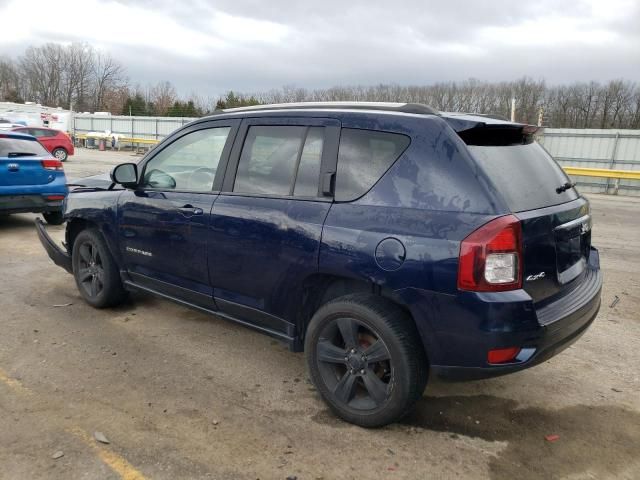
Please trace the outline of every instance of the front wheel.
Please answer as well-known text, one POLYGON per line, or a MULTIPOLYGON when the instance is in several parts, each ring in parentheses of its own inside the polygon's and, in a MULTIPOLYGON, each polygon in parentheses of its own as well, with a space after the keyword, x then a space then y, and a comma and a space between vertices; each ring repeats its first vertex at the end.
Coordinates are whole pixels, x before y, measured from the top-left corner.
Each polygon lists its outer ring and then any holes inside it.
POLYGON ((122 303, 126 296, 119 274, 118 268, 101 234, 94 229, 80 231, 73 244, 72 259, 73 274, 78 288, 85 301, 94 307, 99 308, 111 307, 122 303))
POLYGON ((427 360, 414 323, 404 311, 384 298, 368 295, 357 294, 339 298, 328 303, 318 310, 309 324, 305 341, 306 360, 310 375, 319 392, 332 410, 344 420, 365 427, 379 427, 396 421, 409 412, 417 400, 421 397, 427 382, 427 360))
POLYGON ((60 162, 64 162, 66 161, 68 157, 68 153, 65 149, 60 147, 53 150, 52 154, 56 159, 62 161, 60 162))

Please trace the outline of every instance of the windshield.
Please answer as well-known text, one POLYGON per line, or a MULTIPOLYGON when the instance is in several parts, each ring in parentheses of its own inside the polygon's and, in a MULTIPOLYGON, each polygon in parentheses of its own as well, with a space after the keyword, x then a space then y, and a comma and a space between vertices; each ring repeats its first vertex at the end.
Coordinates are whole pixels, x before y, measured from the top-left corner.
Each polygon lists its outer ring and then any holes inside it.
POLYGON ((49 157, 50 155, 46 149, 41 144, 35 140, 8 138, 0 138, 0 157, 34 156, 41 157, 49 157))
POLYGON ((571 181, 553 158, 536 142, 526 145, 500 146, 468 146, 476 160, 492 181, 507 203, 512 212, 517 212, 536 209, 568 202, 578 198, 578 194, 574 188, 569 188, 558 193, 557 189, 571 181))

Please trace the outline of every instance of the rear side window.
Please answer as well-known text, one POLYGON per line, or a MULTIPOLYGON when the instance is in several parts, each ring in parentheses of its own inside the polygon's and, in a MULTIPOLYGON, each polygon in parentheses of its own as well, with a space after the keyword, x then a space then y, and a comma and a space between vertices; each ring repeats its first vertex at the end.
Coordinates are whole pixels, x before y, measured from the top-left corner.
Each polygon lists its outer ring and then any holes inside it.
POLYGON ((37 129, 36 131, 35 129, 35 136, 40 137, 52 137, 56 136, 57 132, 54 130, 37 129))
POLYGON ((409 145, 410 139, 405 135, 367 130, 343 128, 341 132, 338 159, 335 195, 335 199, 339 201, 347 201, 356 199, 366 193, 382 176, 409 145))
POLYGON ((288 126, 251 126, 248 131, 240 158, 233 191, 243 193, 288 196, 317 197, 321 159, 324 140, 324 127, 288 126))
POLYGON ((9 157, 9 158, 34 156, 43 157, 50 157, 50 153, 38 142, 34 140, 26 140, 10 138, 0 138, 0 157, 9 157))
POLYGON ((468 146, 474 157, 501 194, 512 212, 518 212, 546 207, 568 202, 578 198, 578 194, 574 188, 558 193, 556 189, 570 181, 562 169, 553 159, 536 141, 526 145, 500 146, 468 146))

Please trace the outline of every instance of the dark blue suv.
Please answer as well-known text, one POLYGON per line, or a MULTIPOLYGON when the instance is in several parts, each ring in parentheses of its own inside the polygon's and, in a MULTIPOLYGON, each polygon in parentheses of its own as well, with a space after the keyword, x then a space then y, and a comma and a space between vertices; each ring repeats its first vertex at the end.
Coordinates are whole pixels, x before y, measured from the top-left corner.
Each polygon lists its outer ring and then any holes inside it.
POLYGON ((310 377, 329 406, 344 420, 372 428, 400 419, 422 394, 429 374, 462 380, 508 373, 537 364, 571 344, 589 327, 599 311, 602 281, 597 250, 592 247, 589 202, 579 194, 558 164, 534 140, 535 127, 474 115, 440 113, 418 104, 320 103, 263 106, 225 111, 193 122, 169 136, 139 163, 116 166, 106 187, 77 188, 66 198, 66 252, 56 246, 38 221, 39 237, 52 259, 74 275, 79 291, 89 304, 99 308, 119 304, 130 290, 145 291, 246 325, 285 341, 293 351, 305 351, 310 377))

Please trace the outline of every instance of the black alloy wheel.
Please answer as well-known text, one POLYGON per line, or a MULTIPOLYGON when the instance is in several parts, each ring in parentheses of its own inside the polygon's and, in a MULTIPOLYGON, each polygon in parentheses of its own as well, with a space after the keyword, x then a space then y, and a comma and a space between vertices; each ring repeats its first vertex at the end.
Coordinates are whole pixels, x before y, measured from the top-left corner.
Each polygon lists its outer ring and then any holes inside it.
POLYGON ((320 373, 324 382, 338 399, 346 405, 357 410, 369 410, 381 406, 388 400, 392 384, 393 372, 390 353, 384 342, 377 333, 354 318, 338 318, 328 323, 323 330, 317 346, 317 355, 320 373))
POLYGON ((95 229, 87 229, 81 231, 73 241, 72 256, 72 267, 77 286, 85 301, 96 308, 103 308, 118 305, 126 298, 127 294, 123 286, 120 275, 120 271, 101 233, 95 229))
POLYGON ((84 291, 87 296, 97 298, 104 289, 104 280, 105 272, 98 248, 91 240, 85 240, 79 247, 78 252, 80 256, 78 263, 78 283, 84 291))
POLYGON ((334 413, 346 421, 368 428, 382 426, 396 421, 408 413, 423 393, 428 377, 428 360, 415 324, 406 311, 388 299, 368 294, 350 294, 327 302, 313 315, 305 334, 305 355, 310 377, 320 394, 334 413))

